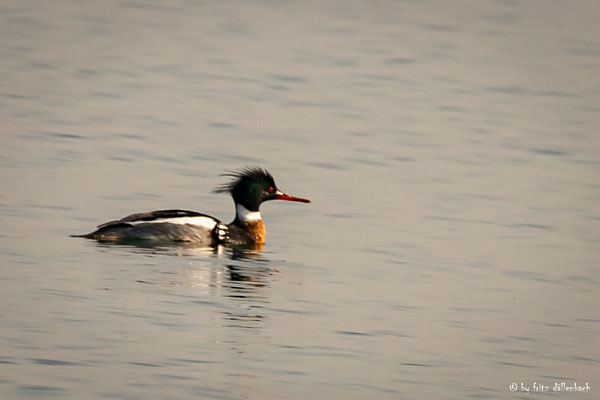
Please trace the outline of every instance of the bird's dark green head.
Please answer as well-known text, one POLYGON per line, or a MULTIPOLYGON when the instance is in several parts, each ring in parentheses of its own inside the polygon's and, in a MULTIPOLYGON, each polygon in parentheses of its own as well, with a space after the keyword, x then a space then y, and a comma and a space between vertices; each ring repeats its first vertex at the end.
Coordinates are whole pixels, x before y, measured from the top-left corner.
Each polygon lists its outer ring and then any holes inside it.
POLYGON ((278 190, 273 177, 269 172, 264 169, 255 167, 248 167, 240 171, 224 174, 224 176, 229 176, 233 178, 231 182, 225 184, 220 186, 215 189, 216 193, 230 193, 235 203, 243 206, 249 211, 258 211, 261 203, 265 201, 278 199, 280 200, 295 201, 309 203, 309 200, 295 197, 287 195, 278 190))

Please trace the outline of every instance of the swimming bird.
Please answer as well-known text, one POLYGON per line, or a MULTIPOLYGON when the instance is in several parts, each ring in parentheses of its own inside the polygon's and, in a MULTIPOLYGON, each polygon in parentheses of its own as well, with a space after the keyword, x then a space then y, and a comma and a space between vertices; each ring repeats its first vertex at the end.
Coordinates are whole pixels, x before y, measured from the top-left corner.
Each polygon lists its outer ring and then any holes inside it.
POLYGON ((88 234, 77 236, 101 241, 116 242, 144 240, 151 241, 193 242, 195 244, 213 247, 219 245, 260 247, 265 241, 265 228, 259 209, 260 205, 265 201, 276 200, 310 203, 310 200, 288 195, 278 189, 273 177, 267 170, 256 167, 248 167, 238 172, 233 172, 222 175, 232 177, 231 181, 216 188, 213 192, 231 195, 235 204, 236 215, 234 220, 227 225, 214 217, 193 211, 173 209, 132 214, 119 220, 112 221, 99 225, 97 230, 88 234))

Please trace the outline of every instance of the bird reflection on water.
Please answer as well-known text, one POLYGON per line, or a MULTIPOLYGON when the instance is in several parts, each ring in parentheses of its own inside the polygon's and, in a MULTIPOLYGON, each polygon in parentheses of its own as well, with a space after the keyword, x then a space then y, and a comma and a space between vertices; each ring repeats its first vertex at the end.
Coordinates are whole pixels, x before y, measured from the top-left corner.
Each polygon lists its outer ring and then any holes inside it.
MULTIPOLYGON (((261 328, 265 318, 264 308, 269 302, 267 297, 268 289, 273 279, 278 273, 275 263, 264 257, 261 244, 259 248, 239 247, 199 247, 190 243, 174 243, 160 244, 143 241, 128 241, 126 242, 89 242, 103 251, 124 251, 151 257, 171 256, 189 258, 190 262, 186 263, 186 270, 182 271, 180 267, 174 267, 165 272, 164 266, 169 266, 168 262, 161 263, 160 279, 157 279, 156 270, 149 271, 153 278, 136 279, 139 283, 171 288, 180 287, 203 289, 201 293, 211 298, 210 304, 219 308, 223 317, 224 326, 235 328, 247 328, 254 329, 261 328), (169 276, 168 280, 164 279, 165 275, 169 276)), ((207 304, 206 300, 198 300, 199 304, 207 304)))
POLYGON ((237 248, 233 248, 230 255, 231 262, 226 263, 227 279, 223 280, 222 287, 227 290, 225 295, 239 306, 230 311, 224 311, 227 326, 243 328, 261 328, 265 317, 263 309, 268 302, 265 292, 277 270, 270 267, 270 262, 261 256, 260 251, 237 248))

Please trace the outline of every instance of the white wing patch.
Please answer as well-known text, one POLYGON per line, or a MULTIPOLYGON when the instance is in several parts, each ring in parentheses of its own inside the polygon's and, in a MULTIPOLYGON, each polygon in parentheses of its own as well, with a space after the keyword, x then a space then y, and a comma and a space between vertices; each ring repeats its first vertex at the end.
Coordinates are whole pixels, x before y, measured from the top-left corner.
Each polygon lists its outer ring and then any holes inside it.
POLYGON ((183 217, 169 218, 157 219, 149 221, 140 221, 128 222, 126 223, 135 225, 145 223, 161 223, 184 224, 188 224, 203 227, 204 229, 211 230, 217 225, 217 221, 213 218, 202 216, 195 217, 183 217))

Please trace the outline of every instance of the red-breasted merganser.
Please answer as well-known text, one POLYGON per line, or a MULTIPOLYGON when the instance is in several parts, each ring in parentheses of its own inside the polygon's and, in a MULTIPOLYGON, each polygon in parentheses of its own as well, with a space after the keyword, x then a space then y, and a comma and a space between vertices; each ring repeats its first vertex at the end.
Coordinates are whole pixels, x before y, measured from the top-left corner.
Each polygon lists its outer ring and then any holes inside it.
POLYGON ((228 225, 211 216, 192 211, 180 210, 163 210, 133 214, 116 221, 111 221, 98 226, 98 230, 80 237, 104 241, 117 241, 142 240, 192 242, 208 246, 224 245, 257 247, 263 245, 265 238, 265 228, 259 210, 261 203, 270 200, 280 200, 310 203, 310 200, 291 196, 278 190, 273 177, 268 171, 260 168, 246 168, 241 171, 222 175, 234 177, 232 181, 216 188, 213 192, 230 194, 233 198, 236 210, 235 219, 228 225))

